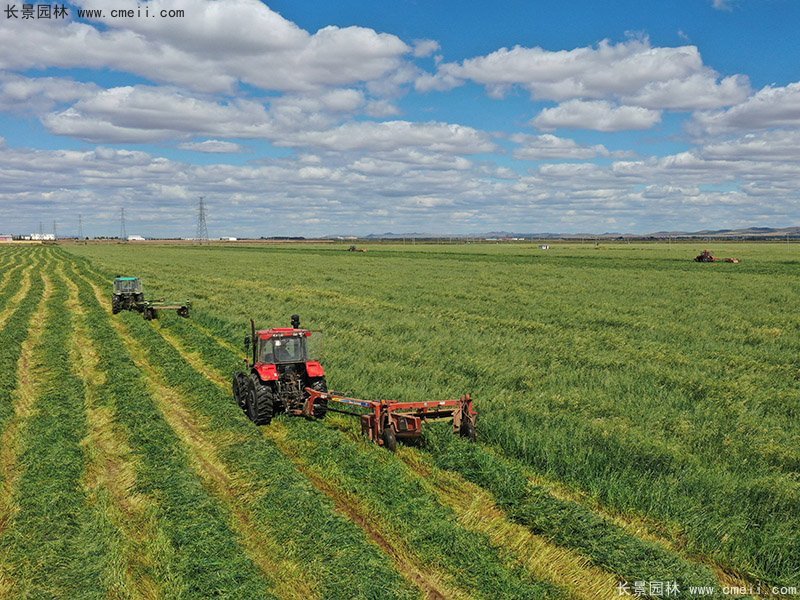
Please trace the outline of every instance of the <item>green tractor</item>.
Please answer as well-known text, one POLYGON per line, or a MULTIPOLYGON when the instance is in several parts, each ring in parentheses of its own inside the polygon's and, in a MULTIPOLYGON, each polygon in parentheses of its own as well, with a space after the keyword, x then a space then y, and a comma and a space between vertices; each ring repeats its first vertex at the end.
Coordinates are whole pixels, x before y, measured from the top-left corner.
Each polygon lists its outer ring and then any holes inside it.
POLYGON ((176 310, 178 315, 185 318, 189 316, 191 303, 187 301, 182 303, 176 302, 167 302, 163 299, 149 301, 145 299, 141 280, 137 277, 128 277, 118 276, 114 279, 112 301, 112 313, 116 314, 124 310, 140 312, 146 320, 158 319, 158 311, 165 310, 176 310))

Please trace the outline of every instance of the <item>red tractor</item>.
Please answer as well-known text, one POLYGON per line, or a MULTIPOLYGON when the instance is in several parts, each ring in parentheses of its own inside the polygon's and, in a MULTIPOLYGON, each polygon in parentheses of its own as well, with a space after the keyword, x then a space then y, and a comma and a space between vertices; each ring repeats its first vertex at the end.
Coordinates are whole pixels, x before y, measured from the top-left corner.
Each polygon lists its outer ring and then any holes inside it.
MULTIPOLYGON (((252 352, 252 362, 246 362, 249 373, 237 372, 233 378, 233 394, 239 405, 253 422, 259 425, 269 424, 273 416, 278 413, 302 414, 309 395, 307 388, 320 392, 327 392, 325 373, 320 362, 311 359, 307 343, 315 332, 300 328, 299 315, 291 315, 291 328, 274 328, 256 331, 254 323, 251 319, 251 335, 245 338, 245 347, 252 352)), ((323 418, 327 410, 327 400, 319 399, 313 406, 313 417, 323 418)))
POLYGON ((233 378, 233 395, 239 405, 253 422, 259 425, 269 424, 275 413, 282 412, 292 415, 321 419, 329 412, 351 415, 360 418, 362 434, 375 443, 395 451, 398 439, 413 440, 421 438, 423 421, 444 419, 452 420, 453 432, 472 441, 476 439, 476 413, 470 395, 466 394, 457 399, 402 402, 393 400, 363 400, 328 391, 323 367, 309 347, 313 336, 319 337, 320 333, 300 328, 299 315, 291 315, 291 328, 274 328, 256 331, 254 323, 251 319, 251 335, 245 337, 245 348, 252 351, 252 361, 244 360, 249 373, 237 372, 233 378))

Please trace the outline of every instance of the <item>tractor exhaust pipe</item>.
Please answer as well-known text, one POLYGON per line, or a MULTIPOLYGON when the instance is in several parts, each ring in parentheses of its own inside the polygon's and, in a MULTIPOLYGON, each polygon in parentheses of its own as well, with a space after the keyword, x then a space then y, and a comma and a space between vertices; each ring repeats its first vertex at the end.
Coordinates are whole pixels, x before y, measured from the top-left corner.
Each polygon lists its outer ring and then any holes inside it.
POLYGON ((257 361, 257 352, 256 331, 255 324, 253 319, 250 320, 251 328, 252 352, 252 364, 255 364, 257 361))

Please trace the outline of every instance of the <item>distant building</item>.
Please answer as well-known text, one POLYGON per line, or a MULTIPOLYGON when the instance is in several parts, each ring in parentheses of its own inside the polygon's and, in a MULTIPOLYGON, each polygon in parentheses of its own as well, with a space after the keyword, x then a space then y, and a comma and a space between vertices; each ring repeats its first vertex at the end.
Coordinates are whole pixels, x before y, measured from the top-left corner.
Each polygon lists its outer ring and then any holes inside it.
POLYGON ((0 235, 0 243, 5 243, 12 242, 14 238, 10 235, 0 235))
POLYGON ((220 237, 219 240, 222 241, 238 241, 238 238, 236 237, 220 237))
POLYGON ((33 233, 30 237, 31 240, 38 241, 55 241, 55 235, 51 233, 33 233))
POLYGON ((550 249, 550 245, 548 244, 543 244, 539 245, 539 247, 540 250, 548 250, 550 249))
POLYGON ((127 237, 127 241, 145 241, 145 237, 138 235, 130 235, 127 237))

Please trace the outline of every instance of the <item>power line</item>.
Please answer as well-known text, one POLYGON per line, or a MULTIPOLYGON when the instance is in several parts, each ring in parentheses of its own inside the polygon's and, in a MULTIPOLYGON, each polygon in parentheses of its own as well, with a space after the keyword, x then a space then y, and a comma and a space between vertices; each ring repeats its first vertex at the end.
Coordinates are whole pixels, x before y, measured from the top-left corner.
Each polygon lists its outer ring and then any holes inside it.
POLYGON ((204 242, 208 242, 209 237, 206 220, 206 211, 204 197, 200 195, 199 200, 198 215, 196 235, 196 240, 201 244, 204 242))

